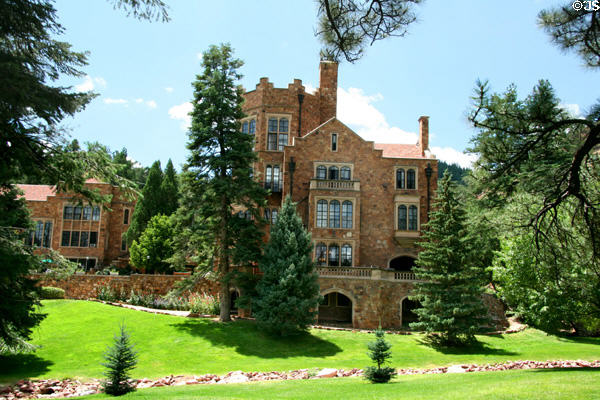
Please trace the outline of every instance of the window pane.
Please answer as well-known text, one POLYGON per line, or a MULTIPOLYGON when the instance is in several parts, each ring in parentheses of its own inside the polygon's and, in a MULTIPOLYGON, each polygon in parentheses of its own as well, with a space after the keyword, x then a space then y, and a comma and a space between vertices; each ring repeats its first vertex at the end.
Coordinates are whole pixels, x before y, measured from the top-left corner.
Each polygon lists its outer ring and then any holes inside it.
POLYGON ((344 266, 352 266, 352 248, 351 246, 346 244, 342 246, 341 251, 341 265, 344 266))
POLYGON ((270 118, 268 122, 268 132, 271 133, 277 133, 278 125, 278 120, 275 118, 270 118))
POLYGON ((340 171, 340 179, 345 180, 350 180, 351 178, 351 171, 349 167, 342 167, 340 171))
POLYGON ((287 133, 288 131, 289 123, 288 119, 284 118, 283 118, 279 120, 279 132, 282 133, 287 133))
POLYGON ((339 246, 334 244, 329 246, 329 252, 328 265, 331 266, 339 266, 339 246))
POLYGON ((407 207, 404 205, 400 205, 398 208, 398 230, 406 230, 407 228, 407 207))
POLYGON ((329 224, 329 228, 339 228, 340 226, 340 205, 339 201, 333 199, 330 203, 329 224))
POLYGON ((121 251, 125 251, 127 250, 127 246, 126 239, 124 238, 122 238, 121 247, 121 251))
POLYGON ((63 231, 62 234, 61 242, 61 246, 69 246, 70 242, 70 231, 63 231))
POLYGON ((337 151, 337 134, 335 133, 333 133, 331 137, 331 150, 333 151, 337 151))
POLYGON ((45 222, 44 227, 44 234, 43 238, 42 247, 49 248, 50 248, 51 243, 52 231, 52 222, 45 222))
POLYGON ((89 235, 89 247, 97 247, 98 237, 98 232, 90 232, 89 235))
POLYGON ((92 209, 90 206, 85 206, 83 209, 83 220, 89 220, 91 219, 92 209))
POLYGON ((286 134, 279 134, 279 145, 278 149, 279 151, 283 151, 284 150, 284 146, 288 145, 288 135, 286 134))
POLYGON ((246 121, 242 123, 242 133, 248 133, 249 131, 249 125, 248 121, 246 121))
POLYGON ((352 202, 348 201, 344 201, 342 204, 342 228, 351 229, 353 226, 353 206, 352 202))
POLYGON ((266 166, 265 181, 265 188, 270 189, 271 189, 272 177, 272 167, 269 165, 266 166))
POLYGON ((267 150, 277 150, 277 134, 273 133, 269 133, 268 135, 267 150))
POLYGON ((256 126, 256 119, 255 121, 254 119, 250 121, 249 126, 249 133, 253 135, 255 134, 256 126))
POLYGON ((317 227, 323 228, 327 227, 327 220, 328 204, 326 200, 319 200, 317 203, 317 227))
POLYGON ((415 176, 416 178, 415 170, 413 169, 409 169, 407 172, 407 189, 415 189, 415 185, 416 181, 415 176))
POLYGON ((123 224, 127 225, 129 222, 129 209, 125 209, 124 212, 123 220, 123 224))
POLYGON ((89 243, 88 240, 88 236, 89 238, 88 232, 81 232, 80 241, 80 247, 88 247, 89 243))
POLYGON ((71 239, 70 246, 73 247, 78 247, 79 245, 79 231, 75 231, 71 232, 71 239))
POLYGON ((316 171, 317 173, 317 174, 316 178, 318 179, 325 180, 327 176, 327 168, 324 166, 318 166, 316 171))
POLYGON ((413 205, 412 204, 409 208, 409 220, 408 229, 411 230, 416 231, 417 229, 417 207, 413 205))
POLYGON ((325 266, 327 263, 327 246, 323 243, 318 243, 316 246, 316 261, 317 265, 321 266, 325 266))
POLYGON ((274 224, 276 223, 278 215, 278 210, 276 209, 272 209, 271 214, 271 223, 274 224))
POLYGON ((34 246, 41 247, 42 243, 43 229, 43 222, 41 221, 36 221, 35 225, 34 238, 33 242, 34 246))
POLYGON ((98 221, 100 218, 100 207, 98 206, 94 206, 93 211, 93 219, 94 221, 98 221))
POLYGON ((404 189, 405 187, 405 173, 404 169, 398 169, 396 172, 396 188, 399 189, 404 189))
POLYGON ((331 180, 335 180, 339 179, 339 170, 336 166, 333 166, 329 167, 329 179, 331 180))
POLYGON ((74 208, 73 215, 73 219, 76 220, 81 220, 82 214, 82 207, 80 206, 75 206, 74 208))
POLYGON ((279 192, 280 190, 280 169, 279 165, 275 165, 274 167, 273 165, 273 189, 271 189, 275 192, 279 192))
POLYGON ((71 206, 65 206, 64 208, 63 215, 63 219, 67 220, 73 219, 73 207, 71 206))

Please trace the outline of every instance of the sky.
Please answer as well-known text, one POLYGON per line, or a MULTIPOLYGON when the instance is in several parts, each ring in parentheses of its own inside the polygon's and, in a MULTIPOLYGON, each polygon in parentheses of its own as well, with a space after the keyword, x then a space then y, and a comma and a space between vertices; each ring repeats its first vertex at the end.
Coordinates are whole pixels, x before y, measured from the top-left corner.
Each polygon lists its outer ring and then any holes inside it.
MULTIPOLYGON (((57 84, 73 86, 78 91, 91 90, 99 94, 83 111, 63 121, 72 138, 83 142, 98 141, 113 150, 127 149, 130 157, 147 167, 159 159, 164 167, 169 157, 179 169, 187 158, 186 141, 193 81, 200 70, 202 53, 212 44, 229 43, 244 62, 240 84, 247 90, 252 90, 262 77, 268 77, 275 87, 285 87, 295 79, 301 79, 308 90, 318 87, 319 41, 315 35, 317 4, 310 0, 225 0, 213 1, 189 0, 167 0, 171 21, 167 23, 140 21, 113 7, 113 2, 106 0, 58 0, 55 4, 59 21, 66 31, 56 39, 71 43, 73 50, 89 52, 83 78, 62 78, 57 84)), ((381 143, 416 143, 419 116, 430 115, 430 146, 433 154, 443 161, 469 166, 475 155, 464 153, 476 132, 465 118, 472 106, 471 98, 477 79, 487 80, 493 92, 501 92, 514 82, 522 98, 528 95, 539 79, 549 79, 565 108, 576 114, 585 113, 597 99, 600 87, 598 73, 585 68, 576 54, 563 52, 550 42, 548 35, 537 26, 537 15, 542 9, 569 1, 537 0, 425 0, 416 10, 418 21, 409 27, 408 36, 377 41, 358 62, 339 64, 337 117, 365 139, 381 143)))

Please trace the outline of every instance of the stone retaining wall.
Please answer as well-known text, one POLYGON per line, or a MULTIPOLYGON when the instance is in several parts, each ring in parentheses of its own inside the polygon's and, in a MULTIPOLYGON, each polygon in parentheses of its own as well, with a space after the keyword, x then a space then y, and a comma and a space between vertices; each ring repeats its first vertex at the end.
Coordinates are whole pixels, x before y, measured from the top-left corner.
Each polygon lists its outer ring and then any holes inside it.
MULTIPOLYGON (((61 280, 49 279, 42 275, 37 275, 36 278, 40 279, 40 285, 58 287, 64 289, 66 297, 72 299, 83 299, 96 298, 101 287, 105 286, 109 286, 118 291, 122 290, 128 293, 132 290, 138 293, 162 295, 166 294, 173 286, 177 282, 185 278, 184 276, 164 275, 136 274, 127 276, 105 275, 89 275, 73 275, 67 279, 61 280)), ((218 295, 219 283, 202 279, 195 287, 195 291, 218 295)))

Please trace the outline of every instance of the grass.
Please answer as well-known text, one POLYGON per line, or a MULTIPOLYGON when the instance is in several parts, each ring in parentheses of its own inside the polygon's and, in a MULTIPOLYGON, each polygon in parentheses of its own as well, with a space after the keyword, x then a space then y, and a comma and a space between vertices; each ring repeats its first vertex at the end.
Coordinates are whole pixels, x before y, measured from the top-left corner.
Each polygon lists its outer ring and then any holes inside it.
MULTIPOLYGON (((363 367, 371 363, 366 354, 366 345, 374 336, 366 333, 314 330, 301 336, 277 340, 258 331, 252 321, 243 321, 224 324, 205 319, 191 319, 146 313, 87 301, 46 300, 42 309, 48 316, 34 332, 33 343, 42 347, 36 353, 16 356, 0 356, 0 384, 24 378, 90 378, 103 376, 102 355, 122 321, 125 323, 139 353, 139 363, 132 376, 152 378, 170 375, 198 375, 208 373, 222 374, 233 370, 256 371, 269 371, 321 367, 346 368, 363 367)), ((435 349, 420 342, 421 336, 386 335, 387 339, 392 343, 393 365, 397 367, 416 367, 420 368, 465 363, 490 363, 517 360, 579 359, 592 360, 600 359, 600 338, 571 338, 551 336, 536 330, 529 329, 521 333, 499 336, 479 336, 480 345, 459 350, 435 349)))
MULTIPOLYGON (((357 378, 346 378, 317 380, 262 382, 243 384, 182 386, 147 389, 143 389, 121 397, 122 400, 147 399, 196 399, 200 398, 221 399, 378 399, 462 400, 466 398, 470 400, 545 399, 600 399, 600 371, 591 369, 563 369, 561 370, 540 370, 434 375, 416 375, 399 377, 389 384, 371 384, 357 378)), ((93 395, 83 399, 108 399, 113 397, 103 395, 93 395)))

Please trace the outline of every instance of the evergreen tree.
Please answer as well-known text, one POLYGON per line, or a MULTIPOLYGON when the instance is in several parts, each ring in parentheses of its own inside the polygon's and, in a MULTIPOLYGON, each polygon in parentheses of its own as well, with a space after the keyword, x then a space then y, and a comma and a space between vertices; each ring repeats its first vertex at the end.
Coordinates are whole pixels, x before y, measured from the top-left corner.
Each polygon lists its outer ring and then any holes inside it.
POLYGON ((297 214, 295 204, 288 195, 285 201, 276 222, 271 228, 271 236, 266 246, 260 264, 263 276, 257 286, 257 297, 253 303, 254 315, 260 327, 271 333, 282 335, 288 335, 302 331, 310 324, 314 322, 321 297, 319 293, 318 277, 312 259, 312 249, 311 236, 304 228, 300 218, 297 214))
POLYGON ((170 158, 165 169, 163 179, 161 185, 161 193, 163 197, 163 207, 162 211, 165 215, 169 215, 173 214, 176 210, 178 206, 179 186, 177 178, 177 174, 170 158))
POLYGON ((130 248, 130 261, 137 269, 143 269, 145 273, 170 273, 170 266, 167 260, 174 255, 173 237, 175 233, 170 217, 160 214, 152 217, 148 223, 146 228, 138 239, 133 242, 130 248))
POLYGON ((220 300, 220 321, 230 321, 230 284, 234 271, 233 265, 244 266, 257 261, 260 256, 260 250, 262 233, 257 225, 261 220, 258 210, 264 203, 267 193, 252 177, 252 163, 257 159, 253 149, 254 137, 241 132, 240 120, 244 115, 241 108, 243 89, 237 83, 242 76, 237 72, 243 61, 233 58, 230 45, 212 46, 204 53, 202 61, 202 72, 193 84, 194 92, 192 120, 187 147, 190 151, 183 174, 182 204, 177 216, 180 248, 177 259, 182 260, 191 258, 198 262, 197 277, 208 271, 215 271, 221 287, 220 300), (252 219, 240 218, 234 214, 234 205, 247 210, 252 219))
POLYGON ((133 243, 133 241, 138 239, 146 227, 148 222, 153 216, 163 212, 164 206, 164 196, 162 195, 161 186, 163 179, 163 174, 161 168, 160 161, 155 161, 151 167, 145 184, 140 197, 137 202, 132 218, 130 226, 125 235, 129 246, 133 243))
POLYGON ((411 323, 411 328, 426 331, 433 340, 435 331, 440 333, 439 341, 446 345, 460 345, 474 340, 475 333, 481 330, 487 321, 486 310, 482 302, 484 270, 478 263, 477 249, 473 247, 473 241, 465 226, 466 216, 454 193, 450 174, 448 171, 440 182, 435 203, 428 223, 423 233, 422 250, 418 256, 414 271, 418 280, 415 284, 415 299, 421 302, 421 307, 415 310, 420 322, 411 323))
POLYGON ((376 341, 368 343, 369 356, 377 366, 375 367, 370 366, 365 368, 365 378, 374 383, 387 383, 396 373, 395 368, 383 366, 391 357, 391 344, 384 339, 384 332, 380 327, 375 331, 376 341))
POLYGON ((104 392, 110 395, 117 396, 122 395, 135 390, 135 388, 128 380, 130 371, 134 369, 137 363, 137 354, 124 325, 121 325, 119 335, 115 335, 113 345, 109 347, 104 355, 105 363, 101 364, 108 369, 104 374, 107 378, 102 385, 104 392))

